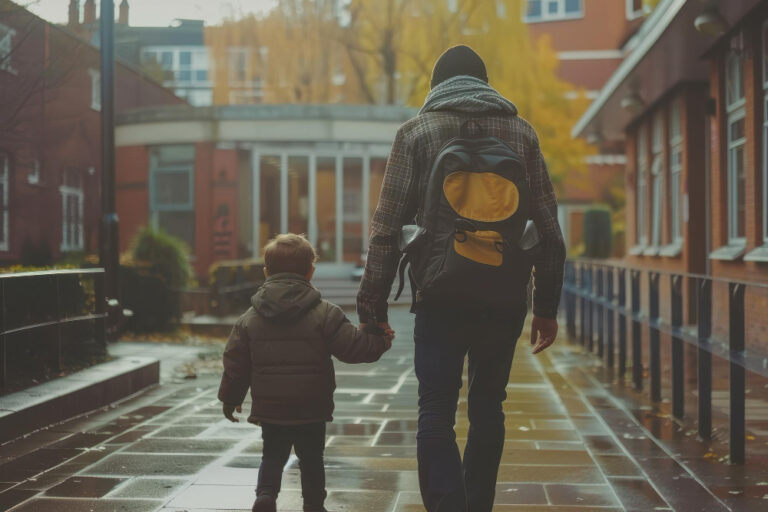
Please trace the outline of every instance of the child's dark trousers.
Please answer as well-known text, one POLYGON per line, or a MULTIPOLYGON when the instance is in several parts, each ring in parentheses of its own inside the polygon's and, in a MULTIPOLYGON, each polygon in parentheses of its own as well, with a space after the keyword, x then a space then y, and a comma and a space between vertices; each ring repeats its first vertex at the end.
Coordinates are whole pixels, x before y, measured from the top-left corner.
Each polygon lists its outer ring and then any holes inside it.
POLYGON ((304 507, 305 511, 322 511, 327 494, 325 488, 324 455, 326 424, 322 422, 299 425, 286 425, 262 424, 263 455, 258 477, 257 496, 267 495, 277 498, 280 491, 283 470, 293 448, 299 461, 304 507))

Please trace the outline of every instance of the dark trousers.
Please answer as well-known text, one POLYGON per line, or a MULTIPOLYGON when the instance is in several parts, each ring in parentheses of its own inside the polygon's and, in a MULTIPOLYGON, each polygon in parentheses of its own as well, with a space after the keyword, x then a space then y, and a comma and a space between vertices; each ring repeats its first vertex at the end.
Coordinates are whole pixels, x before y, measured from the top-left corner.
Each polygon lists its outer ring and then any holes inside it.
POLYGON ((268 495, 277 498, 281 488, 282 473, 293 448, 299 461, 304 507, 305 511, 323 510, 324 502, 327 495, 325 490, 324 453, 326 434, 326 424, 322 422, 302 425, 286 425, 262 424, 263 454, 258 477, 257 496, 268 495))
POLYGON ((418 474, 423 503, 428 512, 492 512, 497 476, 504 444, 505 429, 502 405, 505 397, 515 346, 522 330, 527 310, 523 308, 507 315, 454 312, 421 306, 416 311, 415 340, 415 369, 419 384, 419 414, 417 440, 418 474), (468 414, 470 426, 462 463, 455 437, 454 424, 465 358, 468 354, 468 414))

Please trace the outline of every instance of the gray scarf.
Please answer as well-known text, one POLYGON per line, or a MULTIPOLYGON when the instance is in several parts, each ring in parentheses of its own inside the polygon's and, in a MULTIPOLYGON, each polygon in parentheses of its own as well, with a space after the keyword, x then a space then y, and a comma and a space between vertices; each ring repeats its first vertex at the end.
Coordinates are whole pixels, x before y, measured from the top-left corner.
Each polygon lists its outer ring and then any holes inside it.
POLYGON ((480 79, 468 76, 456 76, 441 83, 430 91, 419 114, 423 114, 428 112, 445 111, 473 114, 496 113, 502 113, 517 115, 517 108, 513 103, 505 98, 487 83, 480 79))

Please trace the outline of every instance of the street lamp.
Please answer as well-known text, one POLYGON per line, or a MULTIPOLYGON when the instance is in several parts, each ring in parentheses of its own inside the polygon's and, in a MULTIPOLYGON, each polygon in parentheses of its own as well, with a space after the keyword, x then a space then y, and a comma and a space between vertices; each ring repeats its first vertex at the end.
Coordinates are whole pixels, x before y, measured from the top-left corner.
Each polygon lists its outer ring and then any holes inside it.
POLYGON ((111 301, 119 298, 119 224, 115 206, 115 177, 114 100, 114 0, 101 0, 100 27, 101 81, 101 116, 102 168, 101 188, 102 202, 102 217, 100 231, 100 264, 105 270, 105 296, 111 301))

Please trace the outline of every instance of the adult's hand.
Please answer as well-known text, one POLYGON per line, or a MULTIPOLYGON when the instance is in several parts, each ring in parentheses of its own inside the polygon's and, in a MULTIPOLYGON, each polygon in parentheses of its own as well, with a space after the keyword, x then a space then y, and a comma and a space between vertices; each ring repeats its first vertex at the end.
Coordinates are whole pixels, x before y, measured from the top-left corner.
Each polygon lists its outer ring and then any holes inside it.
POLYGON ((240 405, 235 406, 233 405, 223 404, 223 414, 229 421, 234 422, 239 422, 238 418, 234 416, 234 412, 242 413, 242 406, 240 405))
POLYGON ((558 323, 556 319, 552 319, 540 317, 534 315, 531 326, 531 345, 533 345, 533 354, 537 354, 543 351, 553 344, 556 338, 558 331, 558 323))

